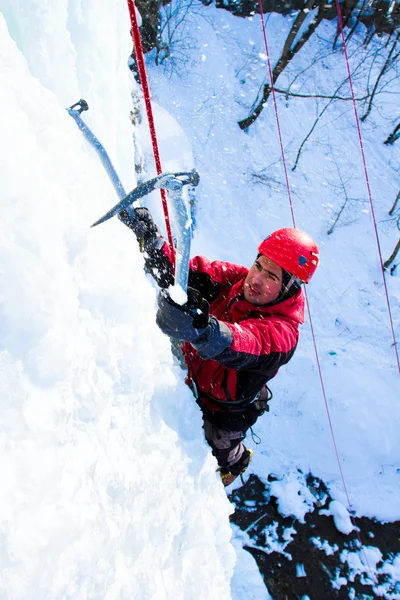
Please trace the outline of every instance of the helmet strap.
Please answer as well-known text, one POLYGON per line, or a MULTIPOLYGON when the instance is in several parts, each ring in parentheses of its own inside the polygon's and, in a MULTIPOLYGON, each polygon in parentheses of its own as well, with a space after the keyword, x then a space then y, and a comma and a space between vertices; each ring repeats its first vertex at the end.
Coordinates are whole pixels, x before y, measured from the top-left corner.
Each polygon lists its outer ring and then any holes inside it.
POLYGON ((302 282, 299 278, 282 269, 283 281, 281 290, 276 300, 271 304, 276 304, 293 296, 297 293, 300 288, 302 282))
POLYGON ((297 277, 293 275, 292 274, 287 284, 283 286, 281 291, 282 295, 285 295, 289 290, 292 286, 293 284, 297 284, 297 287, 300 287, 302 283, 302 281, 297 277))

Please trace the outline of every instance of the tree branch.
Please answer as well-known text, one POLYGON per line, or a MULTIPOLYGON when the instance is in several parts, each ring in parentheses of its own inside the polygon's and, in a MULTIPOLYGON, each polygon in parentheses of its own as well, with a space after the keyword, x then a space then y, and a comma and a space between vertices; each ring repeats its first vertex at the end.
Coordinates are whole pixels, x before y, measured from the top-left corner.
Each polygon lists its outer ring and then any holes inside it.
POLYGON ((385 271, 395 259, 400 249, 400 239, 399 239, 390 257, 384 262, 383 267, 385 271))
POLYGON ((367 110, 360 120, 365 121, 372 109, 372 105, 374 97, 381 79, 388 69, 391 63, 391 62, 395 61, 398 56, 398 54, 391 60, 392 55, 394 51, 398 41, 400 37, 400 31, 396 37, 396 38, 388 55, 384 65, 378 76, 371 94, 367 109, 367 110))
MULTIPOLYGON (((309 12, 313 7, 314 0, 307 0, 307 2, 302 10, 298 14, 286 39, 281 56, 278 61, 273 70, 272 77, 272 82, 274 85, 279 76, 293 58, 301 49, 314 32, 322 20, 325 7, 325 0, 319 0, 318 12, 298 41, 295 43, 296 37, 301 27, 309 12)), ((243 130, 248 128, 255 121, 262 111, 268 99, 271 92, 271 86, 265 83, 261 100, 256 107, 248 117, 238 122, 239 127, 243 130)))
MULTIPOLYGON (((391 217, 394 213, 397 205, 400 200, 400 190, 397 195, 394 203, 390 211, 389 210, 389 214, 391 217)), ((400 123, 399 126, 400 128, 400 123)))
MULTIPOLYGON (((288 96, 304 98, 328 99, 332 100, 336 100, 351 101, 352 97, 337 96, 335 93, 333 95, 311 94, 303 94, 291 92, 277 88, 274 88, 275 92, 288 96)), ((359 98, 355 98, 356 101, 363 101, 369 98, 371 94, 368 94, 359 98)))
POLYGON ((384 144, 387 145, 392 145, 400 136, 400 121, 397 126, 396 126, 394 130, 388 137, 385 141, 384 144))
MULTIPOLYGON (((295 171, 296 168, 303 148, 311 136, 319 121, 332 102, 333 100, 332 98, 326 105, 319 115, 317 117, 314 123, 306 137, 304 139, 299 148, 294 165, 292 168, 292 171, 295 171)), ((329 231, 328 234, 330 233, 329 231)))

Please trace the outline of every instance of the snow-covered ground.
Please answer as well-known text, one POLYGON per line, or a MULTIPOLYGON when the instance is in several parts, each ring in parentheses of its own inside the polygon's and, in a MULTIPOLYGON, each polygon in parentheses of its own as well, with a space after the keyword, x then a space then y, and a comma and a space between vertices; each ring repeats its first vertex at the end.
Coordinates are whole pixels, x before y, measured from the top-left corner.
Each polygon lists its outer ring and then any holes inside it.
MULTIPOLYGON (((10 599, 62 599, 265 598, 269 597, 252 560, 232 538, 228 518, 232 508, 215 474, 215 462, 203 440, 200 415, 166 340, 154 324, 156 289, 142 271, 143 261, 132 235, 116 219, 91 231, 88 226, 116 202, 116 195, 94 151, 86 143, 65 108, 84 96, 91 107, 85 118, 106 147, 127 190, 135 186, 132 128, 129 118, 133 82, 125 63, 131 50, 128 10, 123 3, 35 0, 0 0, 0 197, 1 309, 0 390, 0 597, 10 599)), ((357 514, 388 520, 400 519, 399 379, 354 120, 350 103, 336 104, 326 114, 290 177, 297 225, 315 237, 321 250, 321 267, 307 290, 331 417, 352 507, 357 514), (340 176, 351 199, 350 224, 326 235, 341 204, 340 176)), ((241 132, 236 121, 245 117, 267 72, 259 17, 244 20, 201 4, 175 39, 185 45, 185 58, 156 68, 148 56, 149 73, 164 170, 195 168, 200 172, 193 253, 250 265, 260 240, 277 227, 291 225, 272 101, 248 133, 241 132)), ((273 486, 283 512, 301 518, 314 507, 302 476, 310 470, 326 482, 335 501, 347 507, 331 437, 307 319, 296 356, 272 384, 274 396, 271 411, 254 428, 263 443, 256 447, 251 469, 264 479, 272 472, 280 481, 273 486)), ((380 106, 363 125, 363 138, 384 259, 396 245, 396 229, 387 225, 387 215, 400 186, 398 144, 388 148, 381 143, 392 128, 396 96, 380 96, 380 106)), ((325 56, 314 70, 297 81, 297 90, 331 92, 347 75, 342 53, 331 54, 325 40, 332 36, 334 24, 326 23, 289 72, 303 69, 317 49, 325 56)), ((316 115, 315 102, 278 97, 280 120, 289 168, 316 115)), ((270 51, 275 58, 290 20, 273 14, 268 20, 270 51)), ((399 271, 387 281, 397 337, 399 332, 399 271)), ((149 178, 154 172, 145 122, 138 133, 149 178)), ((162 225, 160 197, 153 193, 147 203, 162 225)), ((331 512, 347 522, 338 503, 331 512)), ((353 54, 354 68, 362 57, 353 54)), ((393 561, 391 576, 399 577, 393 561)))

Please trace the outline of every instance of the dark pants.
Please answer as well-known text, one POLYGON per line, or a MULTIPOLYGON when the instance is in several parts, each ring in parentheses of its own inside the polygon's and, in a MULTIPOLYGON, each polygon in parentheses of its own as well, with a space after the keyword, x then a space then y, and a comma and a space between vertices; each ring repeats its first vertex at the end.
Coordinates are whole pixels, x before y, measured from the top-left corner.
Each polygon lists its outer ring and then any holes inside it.
POLYGON ((236 469, 239 473, 242 465, 248 458, 248 454, 246 448, 242 442, 245 439, 247 430, 251 427, 264 412, 251 407, 240 413, 211 411, 202 407, 205 437, 212 450, 213 455, 215 456, 220 467, 228 469, 232 472, 236 469))
POLYGON ((246 449, 243 443, 241 443, 245 436, 245 432, 238 431, 234 432, 224 429, 220 429, 215 426, 205 419, 204 420, 204 431, 206 439, 212 450, 213 455, 215 456, 220 467, 229 469, 238 462, 239 465, 246 449))

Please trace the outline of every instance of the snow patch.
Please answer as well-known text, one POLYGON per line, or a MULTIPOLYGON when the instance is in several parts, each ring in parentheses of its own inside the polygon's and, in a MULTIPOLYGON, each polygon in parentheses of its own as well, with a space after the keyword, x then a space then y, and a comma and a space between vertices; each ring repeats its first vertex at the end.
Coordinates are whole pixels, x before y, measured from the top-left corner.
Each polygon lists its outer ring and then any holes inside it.
POLYGON ((322 515, 328 516, 332 516, 334 521, 336 529, 347 536, 354 528, 349 513, 344 505, 340 501, 334 500, 329 503, 328 509, 322 509, 318 512, 322 515))
POLYGON ((313 510, 315 499, 307 487, 304 479, 297 473, 288 473, 281 480, 270 483, 270 494, 277 498, 277 504, 279 513, 284 517, 295 517, 299 522, 304 523, 304 518, 307 513, 313 510))

